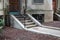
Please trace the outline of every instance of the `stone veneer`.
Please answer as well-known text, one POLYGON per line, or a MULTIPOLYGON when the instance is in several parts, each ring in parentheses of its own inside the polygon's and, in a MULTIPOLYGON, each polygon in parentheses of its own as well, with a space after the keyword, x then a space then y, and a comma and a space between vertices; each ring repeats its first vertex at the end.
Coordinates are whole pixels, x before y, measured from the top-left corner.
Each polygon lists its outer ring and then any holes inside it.
POLYGON ((52 22, 53 20, 53 11, 49 11, 45 12, 45 16, 44 19, 45 17, 44 22, 52 22))

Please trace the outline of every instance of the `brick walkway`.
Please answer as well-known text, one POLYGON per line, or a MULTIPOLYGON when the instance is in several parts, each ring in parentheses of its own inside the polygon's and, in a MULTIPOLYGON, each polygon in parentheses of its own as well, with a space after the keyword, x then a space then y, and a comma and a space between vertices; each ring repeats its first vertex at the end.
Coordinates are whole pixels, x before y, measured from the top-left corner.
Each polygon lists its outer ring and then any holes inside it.
POLYGON ((43 25, 51 26, 60 28, 60 21, 52 21, 54 22, 43 23, 43 25))
POLYGON ((15 29, 10 27, 6 27, 4 30, 5 39, 3 39, 3 40, 7 39, 5 40, 60 40, 60 38, 59 37, 55 37, 50 35, 43 34, 39 34, 31 32, 28 31, 15 29))

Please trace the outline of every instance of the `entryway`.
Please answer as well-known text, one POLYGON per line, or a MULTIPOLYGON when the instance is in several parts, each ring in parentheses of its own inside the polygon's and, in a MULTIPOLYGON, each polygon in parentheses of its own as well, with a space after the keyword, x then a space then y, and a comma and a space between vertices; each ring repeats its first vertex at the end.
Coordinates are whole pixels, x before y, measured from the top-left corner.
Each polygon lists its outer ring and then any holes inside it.
POLYGON ((9 14, 18 15, 20 14, 20 9, 21 11, 20 7, 21 9, 20 4, 20 0, 9 0, 9 14))
POLYGON ((21 5, 21 0, 9 0, 9 3, 8 12, 6 16, 5 21, 6 26, 10 26, 10 17, 11 13, 13 15, 20 15, 21 5))

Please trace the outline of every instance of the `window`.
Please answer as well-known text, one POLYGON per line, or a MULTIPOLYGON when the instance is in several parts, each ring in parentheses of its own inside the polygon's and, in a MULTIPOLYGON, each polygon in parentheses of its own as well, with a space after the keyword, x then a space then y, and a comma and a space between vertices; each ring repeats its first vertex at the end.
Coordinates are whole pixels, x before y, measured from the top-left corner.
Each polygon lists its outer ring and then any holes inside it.
POLYGON ((44 21, 44 14, 32 14, 33 17, 41 23, 45 22, 44 21))
POLYGON ((44 0, 33 0, 33 3, 36 4, 43 4, 44 2, 44 0))

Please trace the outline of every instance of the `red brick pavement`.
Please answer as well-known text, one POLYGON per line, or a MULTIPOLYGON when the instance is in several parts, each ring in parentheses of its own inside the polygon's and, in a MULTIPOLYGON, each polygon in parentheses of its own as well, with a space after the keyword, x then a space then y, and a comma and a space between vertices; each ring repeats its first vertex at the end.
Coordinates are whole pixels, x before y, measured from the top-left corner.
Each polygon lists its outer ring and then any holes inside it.
POLYGON ((51 26, 60 28, 60 21, 52 21, 54 22, 48 22, 42 24, 44 25, 51 26))
POLYGON ((6 27, 3 32, 4 32, 4 34, 5 38, 1 40, 60 40, 60 38, 58 37, 53 36, 44 34, 39 34, 27 31, 23 30, 15 29, 10 27, 6 27))

